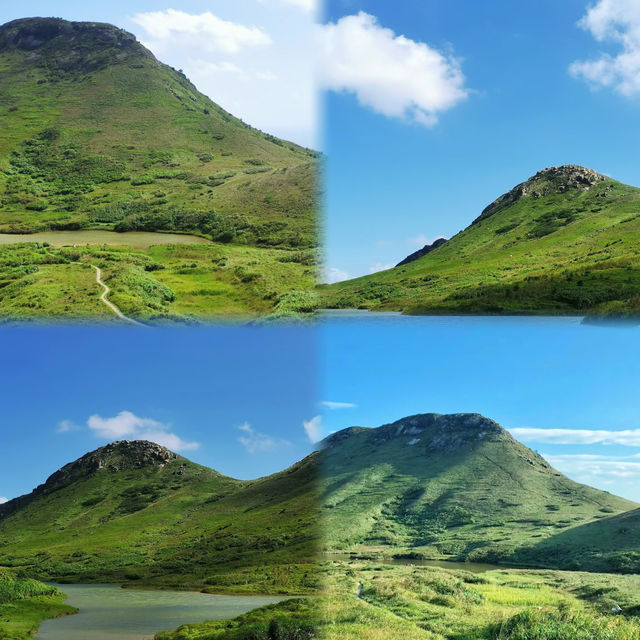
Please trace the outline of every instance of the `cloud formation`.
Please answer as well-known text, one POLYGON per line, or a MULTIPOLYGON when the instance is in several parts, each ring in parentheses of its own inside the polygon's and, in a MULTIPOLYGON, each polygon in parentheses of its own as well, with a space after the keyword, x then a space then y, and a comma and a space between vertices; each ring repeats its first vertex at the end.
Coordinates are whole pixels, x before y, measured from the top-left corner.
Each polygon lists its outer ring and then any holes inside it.
POLYGON ((307 421, 303 421, 303 427, 306 434, 310 442, 315 443, 319 441, 323 438, 322 421, 322 416, 316 416, 307 421))
POLYGON ((56 432, 59 433, 66 433, 74 431, 82 430, 82 427, 69 420, 62 420, 58 425, 56 432))
POLYGON ((9 501, 6 497, 0 497, 0 504, 3 504, 9 501))
POLYGON ((355 94, 360 103, 387 117, 408 119, 430 127, 436 124, 439 113, 446 111, 465 99, 469 94, 458 59, 444 54, 422 42, 417 42, 381 26, 375 16, 362 12, 319 27, 320 81, 324 89, 355 94))
MULTIPOLYGON (((306 12, 310 13, 314 13, 317 8, 317 0, 271 0, 271 2, 278 2, 283 5, 290 6, 294 8, 300 9, 306 12)), ((266 3, 270 3, 270 0, 258 0, 261 2, 266 3)))
POLYGON ((595 5, 591 6, 579 22, 579 26, 592 34, 597 42, 612 42, 620 48, 617 54, 602 53, 594 59, 573 62, 569 68, 571 74, 587 81, 594 87, 610 87, 622 95, 629 96, 640 94, 640 4, 635 0, 599 0, 595 5))
POLYGON ((350 274, 345 271, 335 267, 328 267, 326 270, 325 281, 330 284, 350 279, 350 274))
MULTIPOLYGON (((129 411, 122 411, 115 416, 104 418, 96 413, 87 419, 87 426, 96 436, 110 441, 122 439, 145 440, 157 443, 174 451, 180 451, 193 450, 199 448, 199 443, 186 441, 170 431, 171 425, 160 422, 150 418, 139 417, 129 411)), ((67 420, 59 424, 71 424, 67 420)))
POLYGON ((246 422, 236 428, 244 434, 237 439, 242 444, 249 453, 252 453, 272 451, 283 446, 290 446, 290 442, 286 440, 274 438, 266 434, 256 431, 246 422))
POLYGON ((615 431, 609 430, 588 430, 524 428, 514 428, 509 430, 512 435, 523 442, 537 442, 541 443, 575 445, 594 444, 636 446, 640 446, 640 429, 615 431))
POLYGON ((222 19, 210 12, 195 14, 173 9, 163 10, 136 14, 131 20, 146 31, 150 39, 147 45, 154 51, 165 50, 172 46, 188 44, 195 48, 213 53, 236 54, 248 48, 272 44, 271 36, 255 25, 251 27, 222 19))
POLYGON ((331 410, 354 408, 357 408, 357 404, 346 402, 323 401, 319 404, 331 410))

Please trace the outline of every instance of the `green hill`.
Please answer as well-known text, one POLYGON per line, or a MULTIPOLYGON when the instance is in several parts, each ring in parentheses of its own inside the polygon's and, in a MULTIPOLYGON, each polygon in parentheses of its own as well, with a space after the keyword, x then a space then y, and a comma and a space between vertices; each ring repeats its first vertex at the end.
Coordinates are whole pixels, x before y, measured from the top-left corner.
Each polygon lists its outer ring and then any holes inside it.
MULTIPOLYGON (((175 259, 154 255, 155 262, 167 269, 162 278, 173 276, 175 297, 200 296, 199 304, 176 304, 160 295, 153 306, 133 283, 114 282, 139 303, 130 305, 137 317, 175 312, 209 316, 217 312, 265 312, 290 290, 312 287, 314 257, 317 153, 250 127, 201 94, 182 72, 161 63, 130 34, 109 24, 71 22, 50 18, 26 18, 0 26, 0 233, 94 229, 128 231, 193 233, 212 240, 216 245, 195 245, 175 259), (274 262, 291 268, 266 283, 274 262), (243 280, 233 270, 249 266, 254 280, 243 280), (255 250, 239 261, 237 247, 255 250), (227 265, 221 265, 220 257, 228 256, 227 265)), ((46 285, 72 282, 75 290, 84 284, 73 281, 69 263, 83 262, 83 254, 44 262, 36 255, 25 263, 14 246, 1 246, 0 251, 0 283, 21 290, 20 282, 27 277, 29 291, 47 291, 46 285), (16 266, 36 266, 24 274, 16 266), (34 276, 44 263, 45 277, 34 276)), ((10 314, 38 315, 64 311, 65 291, 54 302, 43 296, 26 300, 15 290, 12 295, 0 296, 0 309, 10 314)), ((145 251, 132 250, 88 255, 108 271, 126 268, 132 279, 145 265, 145 251)), ((97 292, 88 277, 85 296, 97 292)), ((97 313, 75 303, 78 314, 97 313)), ((139 289, 150 290, 151 285, 137 282, 139 289)))
POLYGON ((316 521, 313 456, 280 473, 253 481, 238 481, 192 462, 156 444, 140 441, 121 441, 102 447, 63 467, 30 494, 0 505, 0 566, 16 568, 33 577, 72 582, 102 581, 197 587, 219 592, 307 593, 314 588, 313 566, 316 521))
POLYGON ((636 507, 635 503, 572 481, 551 467, 543 458, 520 443, 495 422, 477 414, 423 414, 409 417, 375 429, 353 427, 333 434, 324 441, 321 493, 325 547, 331 551, 351 551, 403 556, 501 562, 528 562, 541 566, 558 566, 558 558, 547 550, 556 548, 559 535, 568 536, 606 516, 626 512, 636 507), (531 551, 542 545, 547 551, 531 551))
POLYGON ((412 314, 461 313, 577 313, 628 314, 640 311, 640 189, 619 182, 582 167, 567 165, 543 170, 494 201, 464 230, 419 258, 385 271, 347 281, 320 287, 322 304, 327 307, 401 311, 412 314))

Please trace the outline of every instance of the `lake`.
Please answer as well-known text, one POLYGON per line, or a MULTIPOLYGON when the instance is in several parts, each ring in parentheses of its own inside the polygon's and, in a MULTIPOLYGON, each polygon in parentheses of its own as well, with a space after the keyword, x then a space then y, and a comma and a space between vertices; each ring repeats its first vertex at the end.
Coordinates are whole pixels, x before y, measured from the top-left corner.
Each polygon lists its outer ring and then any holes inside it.
POLYGON ((99 230, 80 230, 76 231, 48 231, 29 234, 12 234, 0 233, 0 245, 28 242, 47 242, 53 246, 88 245, 86 244, 97 245, 126 246, 139 249, 146 249, 153 245, 172 244, 210 244, 209 240, 197 236, 185 234, 144 232, 128 232, 118 233, 113 231, 99 230))
POLYGON ((117 585, 70 585, 57 585, 68 596, 67 603, 78 608, 80 613, 43 622, 35 638, 43 640, 150 640, 159 631, 175 628, 183 624, 209 620, 235 617, 258 607, 281 601, 282 597, 256 596, 222 596, 183 591, 141 590, 124 589, 117 585))

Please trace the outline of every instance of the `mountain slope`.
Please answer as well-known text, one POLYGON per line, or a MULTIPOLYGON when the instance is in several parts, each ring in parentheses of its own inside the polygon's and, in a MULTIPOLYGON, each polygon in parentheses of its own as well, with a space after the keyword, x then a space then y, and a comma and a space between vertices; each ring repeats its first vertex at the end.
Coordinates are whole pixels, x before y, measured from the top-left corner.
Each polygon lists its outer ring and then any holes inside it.
POLYGON ((314 460, 309 458, 280 473, 253 481, 240 481, 222 475, 149 442, 126 441, 109 444, 62 468, 31 493, 0 506, 0 565, 19 567, 38 577, 77 581, 141 581, 162 584, 209 586, 212 590, 293 592, 308 591, 313 585, 313 577, 307 566, 311 564, 315 545, 314 460))
POLYGON ((386 271, 320 288, 324 306, 341 308, 358 307, 379 310, 399 310, 409 313, 483 312, 494 313, 630 313, 640 310, 640 259, 637 252, 640 245, 640 189, 626 185, 579 166, 568 165, 545 169, 494 201, 464 230, 421 258, 386 271))
MULTIPOLYGON (((0 313, 8 315, 109 314, 98 303, 85 310, 64 287, 71 281, 83 300, 98 293, 89 276, 86 283, 76 278, 70 263, 95 260, 131 304, 124 312, 141 317, 192 314, 199 316, 221 313, 265 313, 291 290, 310 289, 314 283, 317 190, 316 179, 317 153, 252 128, 200 93, 182 72, 161 63, 130 34, 109 24, 72 22, 51 18, 27 18, 0 25, 0 233, 91 229, 152 232, 163 231, 198 234, 217 244, 194 246, 192 260, 184 246, 176 260, 159 255, 157 273, 143 274, 146 252, 135 247, 106 250, 96 257, 96 248, 81 249, 70 256, 53 256, 44 267, 36 254, 25 264, 16 245, 0 246, 0 284, 19 290, 0 294, 0 313), (175 285, 162 296, 145 295, 163 284, 162 277, 175 285), (238 260, 239 249, 245 252, 255 247, 262 249, 238 260), (117 274, 125 269, 128 283, 118 282, 117 274), (27 275, 15 269, 15 265, 27 266, 27 275), (220 263, 220 254, 231 257, 227 264, 220 263), (271 278, 274 265, 279 274, 271 278), (251 279, 245 278, 248 265, 251 279)), ((82 246, 88 241, 81 236, 67 243, 82 246)), ((128 246, 127 235, 121 234, 121 245, 128 246)))
MULTIPOLYGON (((333 434, 324 441, 321 498, 324 516, 325 544, 329 550, 379 551, 388 554, 415 554, 436 557, 498 561, 515 560, 520 550, 545 540, 553 547, 555 535, 602 517, 627 511, 635 507, 635 503, 571 481, 555 470, 540 456, 518 442, 495 422, 477 414, 424 414, 409 417, 375 429, 353 427, 333 434)), ((535 563, 545 564, 544 558, 538 555, 535 563)))

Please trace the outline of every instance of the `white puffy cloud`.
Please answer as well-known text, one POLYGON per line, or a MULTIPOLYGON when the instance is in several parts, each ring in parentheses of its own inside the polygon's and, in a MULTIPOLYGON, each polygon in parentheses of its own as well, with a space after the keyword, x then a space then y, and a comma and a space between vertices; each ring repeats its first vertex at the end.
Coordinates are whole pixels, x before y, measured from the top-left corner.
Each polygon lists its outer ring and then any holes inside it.
POLYGON ((534 442, 555 444, 574 445, 596 444, 611 445, 640 446, 640 429, 614 431, 610 430, 595 430, 561 429, 552 428, 548 429, 534 428, 514 428, 509 430, 513 436, 524 442, 534 442))
POLYGON ((325 275, 325 281, 330 284, 350 279, 351 277, 349 273, 343 270, 336 267, 327 267, 325 275))
POLYGON ((6 497, 1 497, 0 495, 0 504, 3 504, 9 501, 6 497))
POLYGON ((598 486, 614 484, 633 490, 637 495, 637 483, 640 478, 640 462, 629 458, 594 455, 575 454, 559 455, 543 454, 544 458, 553 466, 573 479, 583 483, 598 486))
POLYGON ((640 93, 640 4, 635 0, 599 0, 596 4, 590 7, 579 22, 579 26, 590 32, 598 42, 610 42, 616 44, 620 50, 615 54, 602 53, 597 57, 590 60, 574 61, 568 69, 572 75, 583 78, 595 87, 611 87, 623 95, 630 96, 640 93))
POLYGON ((375 16, 362 12, 355 15, 346 16, 333 23, 319 26, 320 82, 325 89, 356 94, 360 103, 388 117, 407 118, 431 127, 437 122, 438 114, 451 108, 466 98, 469 92, 458 60, 442 53, 423 42, 417 42, 381 26, 375 16))
POLYGON ((174 451, 198 449, 199 443, 185 441, 175 434, 170 432, 171 425, 160 422, 150 418, 139 417, 129 411, 122 411, 115 416, 106 418, 96 414, 89 417, 86 424, 98 437, 109 440, 115 440, 126 438, 137 440, 147 440, 164 446, 174 451))
POLYGON ((279 4, 292 7, 298 9, 302 10, 309 13, 314 13, 317 9, 318 4, 317 0, 258 0, 261 2, 267 4, 279 3, 279 4))
POLYGON ((341 409, 356 408, 357 404, 346 402, 322 401, 320 404, 324 407, 333 410, 341 409))
POLYGON ((245 49, 272 43, 271 37, 261 28, 254 26, 248 26, 225 20, 209 12, 193 14, 173 9, 140 13, 133 16, 132 21, 144 29, 150 39, 147 45, 154 51, 163 51, 172 46, 188 44, 196 48, 213 53, 236 54, 245 49))
POLYGON ((303 421, 303 427, 306 434, 310 442, 315 443, 319 441, 323 438, 322 417, 320 416, 316 416, 307 421, 303 421))
POLYGON ((57 424, 56 433, 66 433, 80 430, 83 428, 72 421, 67 420, 63 420, 57 424))
POLYGON ((290 446, 291 443, 286 440, 276 438, 256 431, 246 422, 236 428, 244 434, 237 439, 242 444, 249 453, 272 451, 283 446, 290 446))

